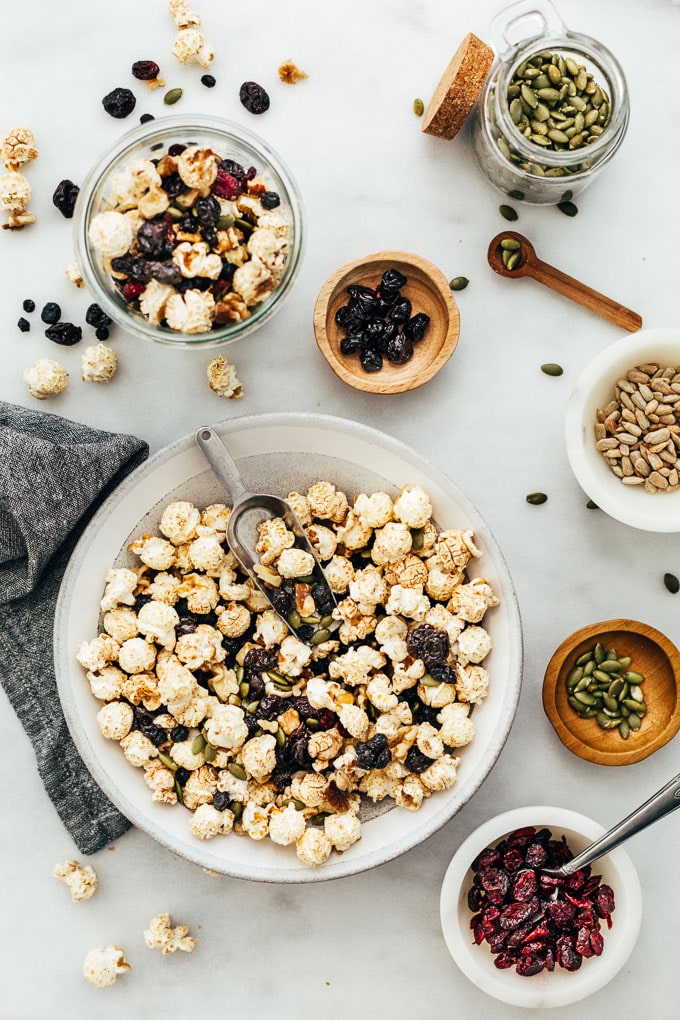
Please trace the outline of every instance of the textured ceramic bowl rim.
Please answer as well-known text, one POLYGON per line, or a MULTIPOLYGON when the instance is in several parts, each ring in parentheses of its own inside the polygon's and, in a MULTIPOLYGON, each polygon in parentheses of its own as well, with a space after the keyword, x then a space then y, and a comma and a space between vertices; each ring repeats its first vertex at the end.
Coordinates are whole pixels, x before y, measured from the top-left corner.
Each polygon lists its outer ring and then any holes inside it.
POLYGON ((351 851, 342 857, 335 857, 319 868, 267 868, 249 864, 247 868, 224 860, 211 851, 210 846, 197 840, 180 848, 177 840, 134 804, 117 787, 114 780, 101 762, 80 718, 71 678, 73 666, 68 645, 68 629, 70 606, 79 572, 91 546, 121 498, 132 492, 139 482, 164 469, 164 464, 174 455, 194 448, 194 433, 179 439, 157 453, 128 476, 99 509, 76 545, 63 578, 55 614, 54 653, 58 690, 65 717, 75 743, 88 769, 103 790, 133 824, 170 850, 199 865, 224 874, 263 882, 305 883, 343 877, 368 870, 396 857, 422 842, 445 824, 479 788, 494 766, 509 734, 519 702, 523 655, 521 622, 515 590, 504 558, 492 533, 472 503, 443 472, 406 445, 370 427, 338 417, 304 413, 274 413, 230 419, 213 425, 224 436, 246 429, 316 428, 353 438, 367 445, 378 456, 382 453, 402 459, 434 474, 440 487, 455 501, 483 535, 484 548, 502 581, 508 612, 508 644, 506 678, 499 718, 482 760, 463 784, 447 792, 452 795, 445 811, 439 810, 420 824, 417 829, 363 856, 360 861, 352 860, 351 851))
POLYGON ((587 495, 605 512, 617 520, 638 529, 655 532, 680 532, 680 490, 667 494, 650 495, 640 486, 624 486, 608 467, 602 455, 596 450, 594 435, 595 411, 613 398, 615 381, 631 368, 652 361, 680 366, 680 328, 656 328, 637 332, 613 343, 593 359, 582 374, 571 395, 565 420, 565 439, 568 458, 575 476, 587 495))
POLYGON ((210 115, 187 114, 161 117, 137 127, 126 133, 99 157, 84 181, 79 194, 74 214, 73 233, 77 261, 84 280, 97 301, 117 324, 137 337, 171 346, 209 348, 223 345, 244 337, 264 324, 282 305, 292 290, 302 262, 305 244, 302 202, 296 182, 286 163, 264 139, 238 123, 210 115), (282 182, 285 194, 281 196, 289 208, 293 226, 293 245, 281 280, 270 296, 256 307, 249 317, 240 322, 223 325, 204 333, 188 334, 155 327, 140 315, 132 314, 113 298, 100 280, 100 274, 94 263, 88 232, 94 202, 108 178, 121 171, 126 163, 137 157, 140 146, 171 141, 170 136, 182 141, 194 131, 211 133, 222 137, 227 148, 231 140, 247 149, 257 163, 257 171, 266 173, 270 167, 282 182))
POLYGON ((621 969, 630 955, 638 938, 642 915, 642 891, 637 873, 629 856, 620 848, 602 858, 593 865, 594 874, 602 873, 605 881, 614 889, 616 900, 612 930, 603 929, 605 944, 602 957, 585 960, 580 970, 570 973, 557 967, 553 973, 543 972, 530 978, 520 977, 513 969, 497 970, 487 944, 474 945, 469 923, 472 914, 467 905, 467 891, 472 882, 471 863, 481 850, 496 843, 513 830, 528 825, 547 826, 558 838, 564 831, 574 851, 582 849, 606 831, 602 825, 582 814, 555 806, 525 806, 496 816, 481 825, 462 843, 450 862, 443 881, 440 899, 440 915, 442 930, 449 952, 460 969, 481 990, 499 1000, 513 1005, 531 1008, 551 1008, 577 1002, 605 986, 621 969), (580 845, 571 833, 581 837, 580 845))

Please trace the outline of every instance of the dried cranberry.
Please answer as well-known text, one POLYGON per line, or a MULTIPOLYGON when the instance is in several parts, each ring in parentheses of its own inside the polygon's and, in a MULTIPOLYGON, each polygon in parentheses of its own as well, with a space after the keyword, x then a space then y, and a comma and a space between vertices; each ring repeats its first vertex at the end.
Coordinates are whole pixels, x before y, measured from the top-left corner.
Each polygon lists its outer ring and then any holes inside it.
POLYGON ((486 939, 492 953, 499 953, 506 948, 507 936, 507 932, 500 930, 502 931, 494 931, 487 934, 486 939))
POLYGON ((114 272, 124 274, 132 280, 136 282, 147 282, 149 278, 149 274, 148 263, 143 259, 129 254, 124 256, 116 257, 111 260, 111 266, 114 272))
POLYGON ((595 916, 591 909, 585 909, 580 911, 576 914, 575 923, 577 927, 586 927, 590 929, 599 929, 599 921, 595 916))
POLYGON ((407 278, 395 268, 391 268, 386 270, 382 277, 380 286, 381 292, 386 295, 393 294, 407 283, 407 278))
POLYGON ((599 930, 590 931, 590 944, 594 955, 599 956, 602 954, 604 942, 603 938, 599 930))
POLYGON ((311 707, 307 697, 303 695, 293 699, 292 706, 297 712, 301 719, 305 720, 310 717, 316 717, 316 710, 311 707))
POLYGON ((264 88, 255 82, 247 81, 242 84, 238 95, 243 106, 252 114, 259 115, 267 111, 270 105, 270 100, 268 95, 264 88))
POLYGON ((387 358, 391 363, 399 365, 404 364, 412 358, 414 351, 412 342, 403 335, 398 335, 389 341, 386 351, 387 358))
POLYGON ((219 168, 216 179, 212 187, 213 194, 223 198, 233 200, 239 197, 241 193, 241 188, 239 182, 235 177, 223 170, 219 168))
POLYGON ((350 296, 350 306, 357 307, 367 315, 371 314, 375 305, 376 295, 375 291, 371 288, 367 286, 359 284, 353 284, 346 287, 346 291, 350 296))
POLYGON ((286 764, 295 765, 301 768, 307 768, 310 763, 310 759, 307 750, 310 735, 302 723, 287 737, 286 742, 282 748, 277 747, 277 762, 280 764, 286 764))
POLYGON ((260 201, 264 209, 269 210, 276 208, 280 205, 280 197, 276 192, 266 191, 260 197, 260 201))
POLYGON ((24 299, 22 306, 23 310, 28 313, 31 313, 35 311, 36 306, 35 302, 31 299, 24 299))
POLYGON ((265 695, 261 700, 256 714, 258 717, 271 722, 286 710, 286 700, 276 695, 265 695))
POLYGON ((590 938, 591 934, 590 930, 586 928, 579 928, 577 931, 575 941, 575 950, 582 956, 586 958, 593 956, 594 952, 591 946, 590 938))
POLYGON ((367 770, 385 768, 387 764, 391 761, 391 753, 387 743, 387 739, 384 734, 378 733, 366 742, 359 741, 355 747, 359 767, 367 770))
POLYGON ((58 322, 45 330, 45 336, 49 339, 58 344, 64 346, 73 346, 82 340, 82 328, 71 323, 67 322, 58 322))
POLYGON ((159 65, 153 61, 149 60, 141 60, 133 63, 131 70, 133 77, 142 81, 149 81, 155 79, 159 76, 160 70, 159 65))
POLYGON ((564 884, 564 879, 559 876, 548 875, 541 873, 538 878, 539 887, 542 892, 549 895, 564 884))
POLYGON ((509 878, 506 872, 498 868, 490 867, 480 873, 483 888, 487 894, 491 903, 500 903, 508 892, 510 887, 510 883, 509 878))
POLYGON ((482 890, 473 885, 469 890, 467 898, 468 908, 472 911, 478 911, 482 905, 484 901, 482 890))
POLYGON ((294 608, 294 595, 288 591, 280 588, 273 593, 272 600, 275 609, 284 616, 294 608))
POLYGON ((472 864, 473 871, 480 872, 496 864, 501 858, 500 852, 495 848, 486 848, 476 857, 472 864))
POLYGON ((336 726, 338 719, 337 715, 332 711, 328 709, 322 709, 318 716, 319 725, 321 730, 327 730, 336 726))
POLYGON ((429 624, 422 624, 407 634, 407 647, 410 654, 415 658, 420 658, 428 669, 433 665, 446 662, 450 648, 449 639, 447 633, 429 624))
POLYGON ((521 976, 525 976, 529 977, 539 973, 544 969, 545 963, 538 956, 530 956, 520 957, 516 965, 516 973, 521 976))
POLYGON ((519 925, 509 936, 507 942, 508 948, 517 948, 522 946, 525 941, 531 934, 533 927, 533 922, 532 921, 519 925))
POLYGON ((58 322, 61 317, 61 307, 55 302, 50 302, 45 304, 41 312, 41 318, 44 323, 51 324, 58 322))
POLYGON ((538 843, 535 842, 530 844, 526 851, 526 863, 528 867, 540 868, 546 864, 548 854, 545 847, 538 843))
MULTIPOLYGON (((516 871, 521 867, 524 862, 522 854, 517 849, 513 848, 505 852, 503 856, 503 866, 505 870, 511 873, 516 871)), ((518 896, 514 893, 516 899, 529 898, 518 896)), ((535 893, 535 882, 534 885, 534 891, 532 895, 535 893)))
POLYGON ((607 920, 615 908, 614 894, 612 888, 603 883, 597 890, 594 900, 594 909, 598 916, 607 920))
POLYGON ((145 284, 139 282, 127 281, 123 287, 122 292, 124 298, 128 303, 134 300, 145 290, 145 284))
POLYGON ((573 905, 563 900, 559 900, 548 903, 546 913, 548 918, 555 927, 561 930, 566 931, 570 929, 576 913, 576 911, 573 905))
POLYGON ((231 159, 224 159, 219 162, 219 168, 238 180, 241 180, 245 175, 245 170, 242 165, 231 159))
POLYGON ((578 970, 582 963, 582 956, 575 951, 573 939, 570 935, 562 935, 557 940, 555 954, 557 963, 566 970, 572 972, 578 970))
POLYGON ((127 88, 115 88, 102 99, 102 104, 106 112, 111 116, 117 119, 122 119, 128 116, 133 110, 136 104, 136 99, 133 93, 127 88))
POLYGON ((507 969, 515 965, 518 961, 517 955, 511 951, 507 951, 507 950, 497 955, 494 961, 494 966, 498 969, 507 969))
MULTIPOLYGON (((519 875, 514 884, 513 889, 513 895, 515 899, 520 902, 526 902, 532 899, 536 895, 537 887, 537 880, 534 871, 526 871, 519 875)), ((518 853, 517 849, 510 849, 505 856, 518 853)))
POLYGON ((277 664, 277 659, 275 651, 262 648, 250 649, 246 655, 243 663, 246 674, 254 673, 267 672, 275 669, 277 664))
POLYGON ((77 198, 80 190, 78 185, 68 179, 63 179, 57 186, 53 194, 52 199, 54 205, 62 214, 66 218, 72 218, 77 198))
POLYGON ((430 317, 424 313, 418 313, 406 321, 403 326, 403 335, 408 339, 414 342, 422 340, 428 330, 430 323, 430 317))
POLYGON ((380 340, 382 336, 384 328, 384 323, 380 320, 376 319, 368 322, 364 331, 364 335, 366 339, 366 347, 379 351, 380 340))
POLYGON ((502 912, 500 918, 500 924, 503 929, 508 930, 513 929, 530 918, 533 912, 532 903, 520 903, 509 904, 502 912))
POLYGON ((516 846, 525 847, 531 842, 536 830, 533 826, 527 826, 513 831, 507 838, 507 844, 510 846, 516 846))
POLYGON ((214 794, 212 803, 216 810, 222 811, 229 807, 230 799, 229 794, 223 791, 219 791, 214 794))
POLYGON ((171 740, 175 743, 185 741, 189 735, 189 730, 186 726, 178 725, 171 730, 170 734, 171 740))
POLYGON ((573 854, 567 845, 565 838, 559 841, 555 840, 550 840, 547 845, 548 853, 548 867, 558 867, 568 862, 573 858, 573 854))

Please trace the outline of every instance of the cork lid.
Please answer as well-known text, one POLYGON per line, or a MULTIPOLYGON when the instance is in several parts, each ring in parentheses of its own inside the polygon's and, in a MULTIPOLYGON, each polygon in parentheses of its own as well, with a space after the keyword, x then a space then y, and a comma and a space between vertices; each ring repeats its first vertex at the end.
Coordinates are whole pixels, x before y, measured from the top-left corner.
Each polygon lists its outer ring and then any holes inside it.
POLYGON ((493 50, 473 34, 469 33, 463 40, 453 56, 443 75, 425 112, 422 127, 422 132, 449 140, 455 137, 471 111, 481 92, 492 65, 494 57, 493 50))

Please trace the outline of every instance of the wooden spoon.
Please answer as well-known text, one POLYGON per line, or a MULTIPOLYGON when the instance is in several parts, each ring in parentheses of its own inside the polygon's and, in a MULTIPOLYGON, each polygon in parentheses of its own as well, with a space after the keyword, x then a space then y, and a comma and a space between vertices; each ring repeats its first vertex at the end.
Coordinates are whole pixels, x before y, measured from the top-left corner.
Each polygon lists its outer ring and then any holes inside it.
POLYGON ((493 238, 489 245, 487 257, 490 266, 499 275, 509 278, 529 276, 632 333, 642 328, 642 319, 640 315, 573 278, 539 259, 531 242, 522 234, 512 231, 504 231, 493 238), (503 263, 501 241, 506 238, 516 239, 520 244, 520 259, 514 270, 508 270, 503 263))

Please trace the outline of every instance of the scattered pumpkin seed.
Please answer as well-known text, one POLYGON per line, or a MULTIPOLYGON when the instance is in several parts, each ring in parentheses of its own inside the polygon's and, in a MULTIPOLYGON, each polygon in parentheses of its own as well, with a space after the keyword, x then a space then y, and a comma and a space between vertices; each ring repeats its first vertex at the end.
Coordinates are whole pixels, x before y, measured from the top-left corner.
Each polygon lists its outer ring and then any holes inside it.
POLYGON ((422 116, 424 112, 424 103, 422 99, 416 98, 413 102, 413 110, 414 114, 418 117, 422 116))
POLYGON ((287 618, 288 622, 293 629, 296 630, 300 627, 302 622, 300 614, 297 610, 293 609, 288 613, 287 618))
POLYGON ((590 500, 588 500, 586 504, 586 508, 591 509, 599 509, 599 507, 594 501, 590 500))
POLYGON ((508 193, 508 197, 512 198, 512 199, 520 201, 524 200, 525 196, 524 192, 517 190, 513 190, 508 193))
POLYGON ((578 207, 571 201, 563 201, 559 203, 558 202, 557 207, 561 212, 570 217, 575 217, 578 213, 578 207))
POLYGON ((563 368, 559 364, 555 363, 545 363, 541 365, 541 371, 548 376, 557 377, 561 376, 563 373, 563 368))
POLYGON ((245 671, 243 665, 237 665, 234 670, 235 676, 239 684, 243 682, 245 671))
POLYGON ((329 628, 333 622, 333 617, 330 613, 329 615, 323 616, 320 621, 320 628, 329 628))
POLYGON ((170 90, 166 93, 163 100, 165 105, 173 105, 177 103, 182 97, 183 93, 183 89, 178 87, 170 90))
POLYGON ((285 745, 286 741, 286 735, 280 725, 275 735, 275 739, 278 746, 281 748, 285 745))
POLYGON ((233 215, 229 213, 226 213, 221 215, 218 219, 216 226, 217 230, 226 230, 233 226, 235 219, 233 215))
POLYGON ((442 681, 436 679, 427 672, 419 681, 423 686, 428 687, 439 687, 442 681))
POLYGON ((177 797, 180 804, 184 804, 182 787, 177 779, 175 779, 174 786, 177 797))
POLYGON ((452 279, 449 283, 450 288, 454 291, 461 291, 467 288, 469 284, 469 279, 463 276, 459 276, 452 279))
POLYGON ((240 780, 246 780, 247 776, 246 770, 240 765, 232 762, 227 765, 227 770, 236 778, 240 780))
POLYGON ((499 206, 499 211, 503 218, 509 221, 516 221, 518 218, 518 212, 512 207, 504 204, 499 206))
MULTIPOLYGON (((246 709, 247 714, 255 714, 259 706, 260 702, 258 699, 249 703, 246 709)), ((242 704, 243 707, 243 701, 242 704)))
POLYGON ((244 682, 239 685, 239 693, 242 699, 247 698, 249 691, 250 686, 248 683, 244 682))
POLYGON ((674 574, 668 573, 664 573, 664 585, 671 594, 676 594, 680 589, 680 581, 674 574))
POLYGON ((331 636, 331 631, 327 628, 323 628, 316 631, 309 640, 309 645, 315 646, 327 641, 331 636))
POLYGON ((206 745, 206 741, 203 735, 200 733, 194 737, 191 747, 192 754, 197 755, 202 753, 206 745))
POLYGON ((412 539, 412 549, 418 551, 422 549, 424 542, 424 531, 423 527, 418 529, 414 529, 411 533, 412 539))
POLYGON ((159 751, 158 754, 159 759, 165 766, 173 771, 173 772, 177 770, 178 766, 176 762, 168 755, 161 751, 159 751))
POLYGON ((207 762, 210 763, 214 761, 217 755, 217 749, 208 743, 205 748, 204 755, 207 762))
POLYGON ((308 616, 304 617, 301 617, 301 622, 307 624, 315 625, 320 622, 320 618, 317 616, 308 616))
POLYGON ((532 505, 542 505, 548 500, 548 496, 544 493, 540 492, 529 493, 525 498, 526 502, 532 505))

